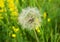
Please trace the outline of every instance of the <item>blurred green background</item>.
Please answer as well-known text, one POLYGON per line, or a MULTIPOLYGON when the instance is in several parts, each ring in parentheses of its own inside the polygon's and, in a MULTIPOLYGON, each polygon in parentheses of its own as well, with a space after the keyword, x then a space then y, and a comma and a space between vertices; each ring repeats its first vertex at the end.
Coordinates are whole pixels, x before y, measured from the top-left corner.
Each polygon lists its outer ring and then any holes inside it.
POLYGON ((0 42, 60 42, 60 0, 0 0, 0 42), (42 15, 41 19, 42 17, 42 23, 40 29, 37 29, 36 32, 38 34, 35 34, 39 37, 38 38, 39 41, 36 40, 34 33, 34 32, 32 29, 30 32, 27 30, 23 30, 21 26, 20 24, 19 26, 18 19, 19 13, 21 13, 22 9, 26 8, 27 7, 37 7, 40 11, 42 15))

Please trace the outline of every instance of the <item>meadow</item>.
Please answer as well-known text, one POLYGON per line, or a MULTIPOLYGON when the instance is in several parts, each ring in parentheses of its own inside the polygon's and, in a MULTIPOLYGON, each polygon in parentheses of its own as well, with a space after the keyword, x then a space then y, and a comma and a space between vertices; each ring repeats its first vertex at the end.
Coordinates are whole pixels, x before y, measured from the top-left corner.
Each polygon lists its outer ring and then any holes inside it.
MULTIPOLYGON (((60 0, 0 0, 0 42, 60 42, 60 0), (39 26, 35 26, 33 29, 29 30, 31 27, 32 29, 31 25, 28 29, 28 26, 25 25, 26 27, 26 29, 22 29, 25 27, 23 26, 20 24, 19 24, 19 20, 22 18, 20 18, 18 21, 18 18, 22 12, 22 10, 24 14, 24 10, 25 8, 27 11, 26 12, 30 10, 28 10, 27 9, 27 7, 34 8, 36 7, 40 13, 41 15, 40 19, 41 17, 41 23, 39 23, 39 26)), ((39 20, 36 19, 35 21, 37 24, 39 20)), ((38 12, 37 11, 36 9, 34 14, 38 12)), ((21 23, 23 23, 24 26, 24 22, 21 20, 22 22, 20 22, 21 23)), ((39 17, 37 14, 35 15, 38 17, 39 17)), ((25 15, 22 15, 23 18, 25 15)), ((30 22, 33 23, 31 21, 33 21, 32 19, 30 22)), ((23 20, 26 21, 26 20, 27 19, 23 20)), ((29 25, 31 24, 26 24, 29 25)))

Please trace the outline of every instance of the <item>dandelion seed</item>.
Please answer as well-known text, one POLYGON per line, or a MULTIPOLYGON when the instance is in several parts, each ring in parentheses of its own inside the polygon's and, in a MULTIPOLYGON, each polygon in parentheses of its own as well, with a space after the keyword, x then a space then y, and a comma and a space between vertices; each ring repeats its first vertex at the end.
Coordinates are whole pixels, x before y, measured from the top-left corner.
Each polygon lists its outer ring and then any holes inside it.
POLYGON ((27 7, 29 8, 23 9, 18 18, 19 23, 22 25, 23 29, 25 28, 26 29, 30 29, 30 30, 34 28, 34 30, 36 25, 41 25, 41 15, 38 9, 37 8, 33 8, 27 7))

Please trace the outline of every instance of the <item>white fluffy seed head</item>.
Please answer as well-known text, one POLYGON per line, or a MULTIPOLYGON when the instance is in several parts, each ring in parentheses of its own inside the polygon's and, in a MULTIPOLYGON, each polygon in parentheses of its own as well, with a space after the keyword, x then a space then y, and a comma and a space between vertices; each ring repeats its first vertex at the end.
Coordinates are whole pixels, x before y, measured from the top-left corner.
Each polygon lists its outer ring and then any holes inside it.
POLYGON ((27 8, 21 10, 23 11, 19 14, 18 21, 21 25, 22 25, 23 29, 31 29, 29 30, 34 29, 35 29, 36 26, 40 26, 41 24, 41 15, 39 11, 36 7, 34 8, 35 7, 31 8, 29 7, 27 8))

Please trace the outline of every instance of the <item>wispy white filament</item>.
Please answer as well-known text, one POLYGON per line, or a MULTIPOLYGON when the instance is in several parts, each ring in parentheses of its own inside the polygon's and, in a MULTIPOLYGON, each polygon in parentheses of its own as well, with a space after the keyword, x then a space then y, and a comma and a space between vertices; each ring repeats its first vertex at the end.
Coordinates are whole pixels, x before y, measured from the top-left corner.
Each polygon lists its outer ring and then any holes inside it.
POLYGON ((35 26, 40 25, 41 25, 41 15, 39 11, 36 7, 34 8, 35 7, 32 8, 28 7, 24 9, 22 9, 22 11, 19 15, 18 20, 21 25, 22 25, 23 29, 30 29, 34 28, 35 30, 35 26), (37 23, 36 21, 35 23, 36 19, 38 19, 37 23))

